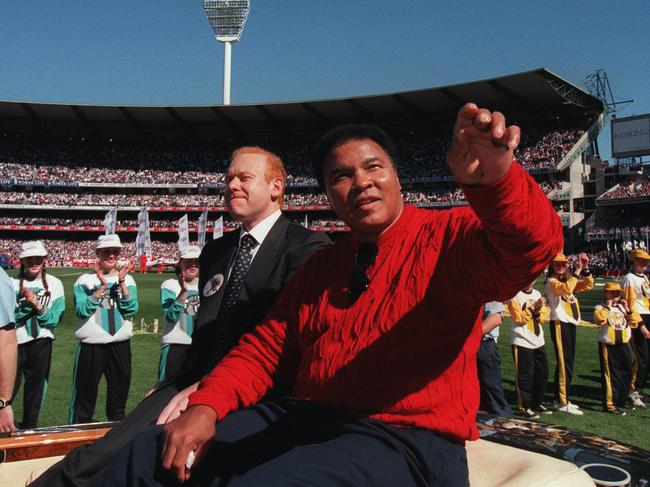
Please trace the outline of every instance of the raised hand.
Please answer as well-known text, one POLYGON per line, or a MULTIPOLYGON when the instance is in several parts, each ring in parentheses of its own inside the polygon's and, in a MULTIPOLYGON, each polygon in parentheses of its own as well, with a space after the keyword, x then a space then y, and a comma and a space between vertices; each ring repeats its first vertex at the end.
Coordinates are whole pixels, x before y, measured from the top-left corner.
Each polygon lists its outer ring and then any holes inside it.
POLYGON ((118 276, 118 280, 121 281, 131 272, 132 272, 135 266, 135 262, 131 259, 129 259, 121 268, 119 271, 118 276))
POLYGON ((97 276, 101 286, 106 286, 107 282, 103 272, 99 264, 99 262, 96 262, 94 268, 94 272, 95 272, 97 276))
POLYGON ((187 283, 186 282, 184 277, 183 272, 180 272, 178 276, 178 282, 180 287, 180 291, 179 296, 184 294, 185 296, 188 291, 187 283))
POLYGON ((25 300, 35 308, 40 308, 40 303, 37 296, 34 292, 29 289, 25 287, 22 291, 22 296, 25 300))
POLYGON ((578 260, 574 266, 574 273, 579 277, 582 271, 582 265, 578 260))
POLYGON ((508 171, 513 160, 514 152, 520 142, 520 129, 517 125, 506 126, 505 116, 499 112, 491 112, 472 103, 467 103, 459 111, 454 128, 452 144, 447 154, 447 162, 453 175, 458 183, 468 185, 493 183, 502 178, 508 171))

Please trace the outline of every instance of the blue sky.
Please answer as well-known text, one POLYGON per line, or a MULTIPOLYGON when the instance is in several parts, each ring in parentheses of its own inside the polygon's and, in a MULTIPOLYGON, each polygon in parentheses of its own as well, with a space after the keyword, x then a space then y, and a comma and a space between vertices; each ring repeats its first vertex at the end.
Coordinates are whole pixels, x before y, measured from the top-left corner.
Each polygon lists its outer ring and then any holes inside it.
MULTIPOLYGON (((454 0, 251 0, 251 12, 241 41, 233 46, 232 104, 346 97, 440 86, 544 67, 577 84, 598 68, 606 69, 616 98, 636 100, 619 111, 618 117, 650 112, 650 2, 643 0, 616 2, 602 0, 525 2, 508 0, 493 2, 454 0)), ((0 15, 0 99, 85 104, 158 105, 221 104, 223 47, 215 41, 199 0, 60 0, 52 3, 39 0, 2 0, 0 15)))

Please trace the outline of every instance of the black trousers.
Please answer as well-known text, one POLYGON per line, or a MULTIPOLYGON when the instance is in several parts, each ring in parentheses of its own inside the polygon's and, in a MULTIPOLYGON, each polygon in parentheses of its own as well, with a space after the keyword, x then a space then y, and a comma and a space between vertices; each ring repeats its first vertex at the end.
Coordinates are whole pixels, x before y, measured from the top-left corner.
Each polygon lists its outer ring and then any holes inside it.
POLYGON ((629 394, 632 363, 631 353, 628 344, 607 345, 603 343, 599 343, 599 353, 601 368, 601 379, 603 411, 611 411, 619 407, 624 407, 629 394))
MULTIPOLYGON (((401 486, 468 486, 468 468, 464 446, 441 437, 428 430, 392 427, 371 419, 350 417, 333 408, 302 400, 284 399, 265 403, 230 414, 219 423, 212 449, 202 460, 187 485, 240 487, 303 485, 326 486, 401 486)), ((114 460, 97 481, 97 486, 157 486, 178 484, 159 465, 161 427, 152 427, 140 434, 114 460)))
POLYGON ((21 429, 36 429, 41 408, 46 394, 50 368, 52 349, 52 340, 48 338, 40 338, 18 346, 17 363, 17 372, 13 396, 17 395, 24 375, 25 381, 23 392, 23 418, 20 424, 21 429))
POLYGON ((502 385, 501 372, 501 362, 497 347, 497 343, 491 339, 485 339, 481 343, 477 356, 477 369, 480 387, 480 410, 493 414, 501 416, 512 417, 512 410, 505 396, 502 385))
POLYGON ((518 402, 518 407, 521 413, 529 409, 537 410, 543 401, 546 391, 548 380, 548 366, 545 346, 534 349, 513 345, 512 348, 515 367, 515 375, 516 379, 515 384, 518 402))
POLYGON ((106 413, 109 420, 114 421, 121 420, 125 414, 125 409, 131 378, 131 354, 130 339, 125 341, 107 344, 92 344, 80 343, 77 352, 73 375, 73 392, 69 416, 69 424, 92 422, 100 380, 103 374, 107 382, 107 396, 106 413))
POLYGON ((95 476, 100 473, 117 453, 123 450, 135 435, 150 425, 154 424, 163 409, 180 389, 180 385, 172 383, 156 391, 146 398, 121 421, 114 426, 106 435, 92 444, 79 447, 67 454, 65 458, 51 467, 30 485, 34 487, 70 487, 91 486, 95 485, 96 480, 95 476))
POLYGON ((575 353, 576 333, 576 325, 555 320, 551 320, 550 327, 551 337, 554 347, 556 358, 556 365, 554 377, 555 381, 555 400, 562 406, 568 404, 569 400, 575 353))
MULTIPOLYGON (((641 392, 647 382, 650 369, 650 340, 646 339, 638 328, 632 329, 631 347, 634 353, 634 361, 632 370, 631 389, 632 390, 641 392)), ((650 330, 650 315, 644 314, 641 316, 646 327, 650 330)))
POLYGON ((192 345, 172 344, 162 346, 158 370, 158 380, 163 381, 176 376, 179 372, 184 361, 191 346, 192 345))

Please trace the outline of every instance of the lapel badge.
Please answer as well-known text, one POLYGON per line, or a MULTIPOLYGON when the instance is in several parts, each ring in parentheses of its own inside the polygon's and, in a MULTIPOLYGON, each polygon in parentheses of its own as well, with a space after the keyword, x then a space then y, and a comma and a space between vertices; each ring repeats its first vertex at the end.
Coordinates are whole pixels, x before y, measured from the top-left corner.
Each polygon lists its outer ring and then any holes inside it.
POLYGON ((203 289, 203 296, 208 297, 214 295, 220 288, 224 282, 224 276, 221 274, 217 274, 212 277, 209 280, 205 285, 203 289))

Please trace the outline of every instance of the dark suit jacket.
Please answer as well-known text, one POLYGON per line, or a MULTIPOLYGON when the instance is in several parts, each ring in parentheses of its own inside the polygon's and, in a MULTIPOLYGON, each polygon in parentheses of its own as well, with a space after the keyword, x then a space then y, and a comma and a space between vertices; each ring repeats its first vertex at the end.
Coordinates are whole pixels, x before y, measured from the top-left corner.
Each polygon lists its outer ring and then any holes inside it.
MULTIPOLYGON (((292 223, 285 216, 280 216, 267 235, 255 256, 242 285, 237 303, 234 305, 230 327, 234 332, 231 346, 235 346, 241 336, 260 323, 275 301, 280 291, 292 275, 313 252, 332 242, 325 234, 312 231, 296 223, 292 223)), ((210 348, 216 339, 215 333, 220 325, 217 318, 227 284, 225 281, 213 296, 204 296, 204 287, 211 278, 218 274, 226 278, 235 256, 239 242, 240 230, 227 233, 222 238, 209 242, 204 248, 200 257, 199 291, 201 302, 193 335, 192 346, 188 353, 188 358, 182 368, 183 382, 193 383, 205 375, 216 365, 210 361, 210 348)))
MULTIPOLYGON (((201 303, 193 336, 193 344, 179 374, 159 386, 157 390, 146 398, 105 436, 92 444, 77 448, 68 454, 65 459, 54 465, 32 484, 39 487, 61 487, 93 485, 98 475, 114 455, 122 451, 136 434, 155 421, 162 410, 179 390, 195 382, 212 369, 215 364, 209 364, 210 353, 210 347, 214 342, 214 333, 219 324, 216 320, 226 284, 222 285, 217 293, 209 297, 203 296, 203 289, 207 281, 216 274, 227 276, 230 264, 237 249, 240 231, 234 231, 204 246, 200 259, 199 291, 201 295, 201 303)), ((237 328, 241 335, 259 323, 272 305, 283 286, 309 255, 319 248, 331 243, 326 235, 308 230, 300 225, 290 222, 282 215, 271 229, 258 251, 247 274, 234 310, 231 325, 237 328)))

